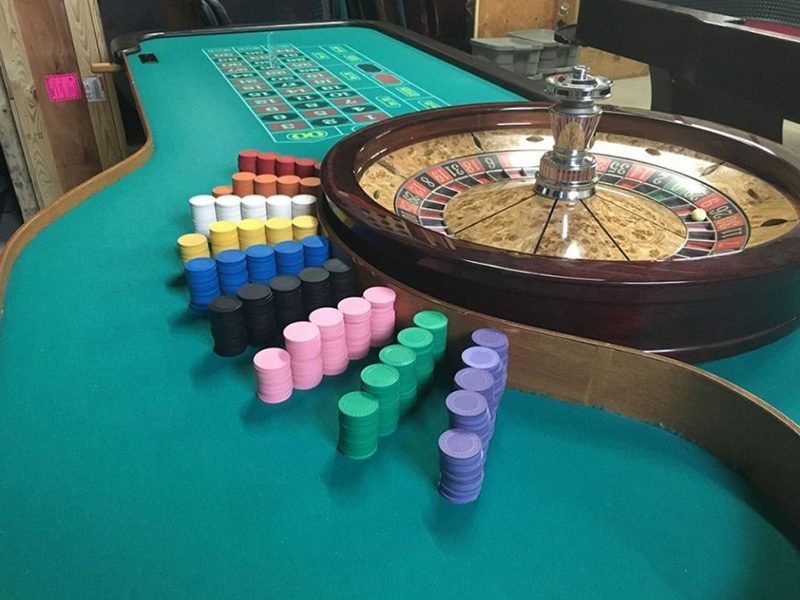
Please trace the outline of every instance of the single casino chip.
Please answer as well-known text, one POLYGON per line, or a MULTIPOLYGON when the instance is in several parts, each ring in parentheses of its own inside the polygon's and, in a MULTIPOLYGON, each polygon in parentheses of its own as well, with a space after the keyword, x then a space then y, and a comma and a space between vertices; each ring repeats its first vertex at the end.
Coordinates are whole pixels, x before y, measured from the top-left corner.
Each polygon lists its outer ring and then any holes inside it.
POLYGON ((462 361, 466 366, 490 371, 498 369, 502 366, 501 360, 497 352, 491 349, 480 346, 473 346, 464 350, 461 355, 462 361))
POLYGON ((427 330, 416 327, 410 327, 402 330, 398 333, 397 338, 398 342, 403 345, 416 351, 418 355, 421 353, 427 353, 431 351, 433 340, 433 335, 427 330))
POLYGON ((381 308, 390 307, 394 305, 396 298, 396 293, 390 288, 382 286, 375 286, 366 289, 363 293, 363 297, 369 301, 373 308, 377 307, 381 308))
POLYGON ((439 437, 438 444, 440 451, 444 456, 456 459, 463 460, 473 459, 481 455, 483 447, 480 437, 474 433, 456 429, 452 429, 444 432, 439 437))
POLYGON ((445 404, 448 410, 460 416, 467 417, 477 417, 486 414, 488 407, 486 400, 482 395, 474 391, 460 390, 456 390, 447 395, 445 404))

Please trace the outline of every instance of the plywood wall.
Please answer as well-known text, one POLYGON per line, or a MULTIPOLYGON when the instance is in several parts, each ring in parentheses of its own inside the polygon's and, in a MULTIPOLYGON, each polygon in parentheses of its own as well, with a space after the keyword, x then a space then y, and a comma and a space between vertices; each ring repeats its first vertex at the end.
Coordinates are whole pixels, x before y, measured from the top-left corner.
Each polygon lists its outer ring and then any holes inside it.
MULTIPOLYGON (((95 0, 1 0, 0 5, 0 68, 5 86, 7 102, 15 124, 29 178, 39 206, 48 205, 68 190, 124 157, 125 142, 112 81, 108 79, 101 82, 105 96, 104 102, 88 103, 83 94, 82 78, 93 76, 90 63, 107 59, 105 42, 95 0), (58 102, 51 100, 45 77, 59 74, 77 74, 79 98, 58 102)), ((25 206, 23 213, 29 217, 30 207, 25 206)))

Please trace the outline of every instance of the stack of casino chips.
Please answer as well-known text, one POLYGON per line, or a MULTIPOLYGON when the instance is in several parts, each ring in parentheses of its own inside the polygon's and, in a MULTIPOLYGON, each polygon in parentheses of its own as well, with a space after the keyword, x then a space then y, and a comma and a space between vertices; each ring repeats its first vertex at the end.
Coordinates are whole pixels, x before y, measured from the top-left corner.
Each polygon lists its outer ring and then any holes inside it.
POLYGON ((262 221, 262 225, 267 218, 266 199, 265 195, 253 194, 242 197, 241 202, 241 213, 243 219, 256 219, 262 221))
POLYGON ((272 247, 265 245, 255 245, 249 247, 246 252, 246 261, 249 281, 252 283, 269 283, 277 274, 277 269, 274 251, 272 247))
POLYGON ((257 383, 257 396, 263 402, 273 404, 283 402, 291 396, 293 388, 290 354, 285 350, 280 348, 267 348, 255 354, 253 362, 257 383))
POLYGON ((440 361, 444 356, 447 345, 447 334, 448 320, 445 314, 438 311, 427 310, 416 313, 412 320, 414 325, 430 332, 433 336, 433 357, 436 362, 440 361))
POLYGON ((214 195, 197 195, 190 198, 189 202, 192 214, 192 218, 195 232, 209 237, 209 228, 211 224, 217 221, 214 195))
POLYGON ((273 300, 276 319, 278 326, 281 330, 291 323, 304 319, 301 285, 300 280, 296 277, 284 275, 278 275, 268 283, 273 293, 273 300))
POLYGON ((248 342, 249 345, 259 348, 264 348, 274 341, 277 328, 275 318, 272 292, 270 287, 264 284, 256 283, 250 283, 239 288, 237 295, 243 304, 248 342))
POLYGON ((440 473, 438 487, 440 495, 451 502, 462 504, 472 502, 478 498, 481 491, 484 475, 483 471, 484 455, 483 447, 480 436, 472 432, 461 429, 450 429, 441 434, 438 441, 440 464, 440 473))
POLYGON ((355 275, 351 267, 337 258, 332 258, 324 262, 324 267, 330 274, 330 285, 332 300, 336 304, 343 299, 355 295, 355 275))
POLYGON ((354 360, 364 358, 369 352, 371 340, 370 321, 371 305, 366 299, 357 297, 350 297, 342 300, 338 303, 337 308, 343 314, 345 325, 345 333, 349 359, 354 360))
POLYGON ((488 447, 494 432, 494 419, 484 396, 476 392, 460 389, 450 393, 447 397, 445 402, 447 410, 450 429, 462 429, 477 434, 481 439, 484 454, 488 451, 488 447))
POLYGON ((338 450, 350 458, 357 459, 366 459, 373 455, 377 450, 380 422, 378 401, 361 392, 349 392, 341 397, 338 402, 339 425, 338 450))
POLYGON ((398 344, 392 344, 382 348, 379 353, 379 359, 382 363, 395 368, 399 376, 398 384, 399 408, 401 414, 405 414, 411 410, 417 400, 417 375, 416 366, 417 356, 415 352, 409 348, 398 344))
POLYGON ((239 355, 246 349, 248 344, 243 303, 236 296, 224 295, 213 299, 209 305, 209 311, 211 330, 214 341, 213 349, 216 354, 227 357, 239 355))
POLYGON ((367 289, 363 292, 363 297, 371 304, 370 323, 371 346, 376 347, 380 347, 384 346, 390 342, 394 334, 396 316, 394 306, 396 298, 396 294, 391 288, 380 286, 375 286, 367 289))
POLYGON ((463 364, 468 367, 484 370, 491 375, 493 379, 492 396, 489 406, 492 415, 495 415, 500 403, 505 388, 506 374, 504 365, 500 357, 496 351, 482 346, 473 346, 464 350, 461 356, 463 364))
POLYGON ((480 394, 484 399, 490 411, 490 415, 493 423, 495 418, 496 402, 494 377, 489 372, 482 369, 467 367, 459 370, 454 377, 454 382, 458 390, 462 390, 480 394))
POLYGON ((190 308, 199 311, 204 311, 208 309, 209 303, 221 294, 216 266, 216 262, 210 258, 196 258, 190 260, 184 265, 184 269, 190 295, 190 308))
POLYGON ((182 261, 185 263, 195 258, 210 257, 208 242, 205 236, 199 233, 191 233, 180 236, 177 241, 182 261))
POLYGON ((319 328, 311 322, 305 321, 297 321, 285 327, 283 333, 286 350, 290 355, 293 386, 295 389, 304 390, 312 389, 321 383, 323 376, 323 365, 321 353, 321 337, 319 328))
POLYGON ((427 330, 416 327, 410 327, 402 330, 398 333, 397 338, 398 343, 414 351, 417 356, 416 366, 418 385, 418 390, 425 390, 432 383, 434 371, 433 346, 433 335, 427 330))
POLYGON ((324 267, 329 255, 330 250, 328 238, 322 236, 315 235, 309 236, 302 239, 304 258, 304 263, 306 267, 324 267))
POLYGON ((315 216, 304 215, 292 218, 293 239, 299 241, 307 237, 317 235, 318 227, 318 222, 315 216))
POLYGON ((236 294, 239 288, 249 282, 248 275, 245 252, 238 250, 226 250, 219 253, 216 257, 219 280, 222 293, 227 295, 236 294))
POLYGON ((503 385, 505 386, 507 381, 507 377, 509 353, 509 341, 507 336, 502 331, 492 328, 481 328, 474 331, 471 335, 471 340, 475 345, 493 349, 500 357, 503 367, 503 385))
POLYGON ((292 217, 292 200, 290 196, 279 194, 267 196, 266 203, 267 219, 278 218, 287 219, 291 221, 292 217))
POLYGON ((227 221, 237 223, 241 220, 241 211, 240 206, 241 200, 239 196, 235 195, 226 195, 216 198, 215 203, 216 215, 218 221, 227 221))
POLYGON ((267 242, 268 244, 275 245, 285 241, 291 241, 293 238, 292 224, 290 219, 279 217, 269 218, 265 223, 267 242))
POLYGON ((321 353, 324 375, 337 375, 343 373, 347 368, 349 361, 348 350, 345 335, 345 328, 344 317, 340 311, 331 307, 324 307, 311 312, 309 316, 309 321, 317 326, 320 332, 321 342, 321 353))
POLYGON ((241 250, 246 250, 250 247, 256 245, 266 245, 266 238, 264 222, 257 219, 248 218, 241 220, 238 224, 238 233, 239 245, 241 250))
POLYGON ((297 275, 304 267, 304 255, 302 242, 291 241, 283 241, 274 246, 277 268, 278 273, 282 275, 297 275))
POLYGON ((315 195, 309 194, 299 194, 292 197, 292 218, 306 215, 311 216, 316 216, 316 205, 317 199, 315 195))
POLYGON ((316 267, 306 267, 299 272, 298 277, 301 282, 303 305, 305 313, 308 314, 319 308, 332 305, 329 283, 329 274, 324 268, 316 267))
POLYGON ((228 221, 217 221, 209 226, 212 254, 216 255, 223 251, 231 249, 239 250, 238 229, 236 223, 228 221))
POLYGON ((397 428, 400 413, 399 390, 399 373, 396 368, 380 363, 367 366, 360 372, 361 390, 379 402, 379 436, 387 436, 394 432, 397 428))

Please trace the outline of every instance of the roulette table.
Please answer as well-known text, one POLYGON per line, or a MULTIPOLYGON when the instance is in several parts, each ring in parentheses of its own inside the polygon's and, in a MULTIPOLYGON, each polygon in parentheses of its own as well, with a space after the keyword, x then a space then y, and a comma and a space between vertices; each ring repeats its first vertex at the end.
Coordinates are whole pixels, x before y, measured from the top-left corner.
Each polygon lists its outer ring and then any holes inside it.
MULTIPOLYGON (((331 23, 141 35, 122 57, 151 137, 131 158, 64 196, 22 229, 0 255, 0 289, 3 293, 0 356, 0 597, 41 598, 175 597, 396 598, 547 597, 794 597, 800 583, 800 428, 800 409, 790 369, 800 354, 800 337, 792 330, 791 303, 763 304, 738 321, 758 342, 689 357, 716 357, 701 366, 570 332, 570 310, 552 330, 501 310, 508 292, 496 293, 493 307, 468 285, 449 295, 462 271, 445 272, 450 244, 475 264, 482 251, 522 259, 593 263, 628 278, 640 263, 666 263, 691 277, 695 265, 720 260, 722 276, 697 279, 699 307, 705 295, 726 291, 727 271, 740 256, 746 277, 791 298, 795 164, 774 147, 701 122, 610 110, 599 120, 595 194, 568 201, 584 207, 631 198, 633 226, 646 220, 664 241, 627 245, 619 213, 608 207, 608 243, 575 236, 581 257, 567 256, 571 244, 543 239, 548 256, 507 237, 471 240, 445 229, 482 209, 482 194, 509 204, 535 184, 547 150, 548 110, 526 83, 420 37, 370 23, 331 23), (422 307, 439 309, 450 318, 450 347, 456 352, 475 327, 501 327, 511 339, 509 381, 487 465, 484 492, 475 504, 454 507, 436 494, 436 438, 447 425, 442 401, 452 378, 452 355, 423 402, 368 461, 351 461, 336 452, 336 398, 356 386, 361 363, 276 407, 254 398, 251 351, 230 360, 211 353, 207 319, 190 312, 172 241, 188 227, 186 199, 230 174, 232 157, 243 147, 321 159, 328 198, 319 215, 337 252, 355 264, 362 287, 378 282, 396 290, 400 323, 422 307), (460 118, 471 126, 439 150, 414 146, 435 139, 460 118), (750 191, 769 199, 763 212, 725 182, 746 177, 750 191), (733 175, 722 181, 694 173, 712 157, 733 175), (443 171, 461 186, 440 211, 429 207, 454 184, 438 185, 443 171), (694 203, 717 193, 703 220, 693 221, 694 203), (762 262, 746 258, 783 244, 789 250, 762 262), (416 211, 396 202, 406 190, 421 199, 416 211), (418 125, 425 131, 393 143, 393 132, 418 125), (389 149, 408 152, 413 159, 402 172, 389 149), (381 163, 393 177, 375 175, 369 188, 369 166, 381 163), (654 164, 658 186, 642 173, 654 164), (425 193, 412 183, 438 183, 425 193), (686 184, 706 194, 687 196, 686 184), (640 123, 656 123, 646 137, 640 123), (399 231, 415 231, 413 245, 399 231)), ((708 322, 710 337, 693 344, 712 348, 731 331, 708 322)))

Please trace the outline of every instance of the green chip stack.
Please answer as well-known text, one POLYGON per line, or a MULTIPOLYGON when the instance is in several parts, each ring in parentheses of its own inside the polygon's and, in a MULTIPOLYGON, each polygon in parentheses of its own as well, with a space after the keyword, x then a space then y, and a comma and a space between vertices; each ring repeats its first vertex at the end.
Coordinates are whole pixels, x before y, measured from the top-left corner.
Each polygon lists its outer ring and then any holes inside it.
POLYGON ((417 356, 417 374, 418 388, 425 389, 432 383, 434 370, 433 345, 433 335, 427 330, 417 327, 410 327, 402 330, 397 334, 397 339, 400 344, 414 351, 417 356))
POLYGON ((417 378, 416 365, 417 357, 415 352, 409 348, 398 344, 383 347, 379 353, 379 358, 382 363, 395 368, 399 375, 399 408, 400 414, 405 414, 412 408, 416 401, 417 395, 417 378))
POLYGON ((362 370, 360 375, 362 392, 377 401, 379 406, 378 412, 379 416, 378 435, 383 436, 391 435, 397 428, 400 412, 399 389, 399 382, 400 376, 398 371, 395 367, 380 363, 369 365, 362 370))
POLYGON ((338 447, 341 452, 352 459, 365 459, 373 455, 377 449, 379 425, 379 405, 377 401, 363 392, 349 392, 341 397, 338 403, 339 417, 339 436, 338 447))
POLYGON ((436 311, 428 310, 416 313, 413 318, 413 322, 415 326, 429 331, 433 336, 433 358, 438 363, 444 356, 447 344, 447 335, 448 319, 443 313, 436 311))

